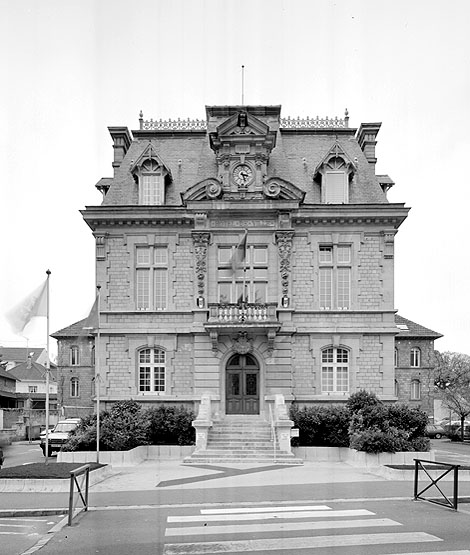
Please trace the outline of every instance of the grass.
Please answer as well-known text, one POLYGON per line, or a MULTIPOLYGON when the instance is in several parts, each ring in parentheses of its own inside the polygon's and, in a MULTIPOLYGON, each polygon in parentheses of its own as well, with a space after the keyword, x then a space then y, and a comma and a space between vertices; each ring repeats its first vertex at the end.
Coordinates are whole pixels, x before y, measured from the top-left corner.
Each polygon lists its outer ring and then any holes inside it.
MULTIPOLYGON (((4 468, 0 470, 0 479, 70 479, 70 472, 80 467, 85 463, 54 463, 50 464, 40 463, 32 463, 19 466, 4 468)), ((107 465, 91 462, 90 462, 90 472, 107 465)))

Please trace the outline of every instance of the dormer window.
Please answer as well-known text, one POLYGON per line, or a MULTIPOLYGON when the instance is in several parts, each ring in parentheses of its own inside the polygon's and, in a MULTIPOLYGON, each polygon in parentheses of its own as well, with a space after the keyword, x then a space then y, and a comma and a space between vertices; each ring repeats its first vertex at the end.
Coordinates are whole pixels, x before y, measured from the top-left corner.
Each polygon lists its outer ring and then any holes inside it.
POLYGON ((138 181, 139 185, 139 203, 146 205, 163 205, 165 201, 164 178, 160 167, 152 160, 148 160, 142 165, 138 181))
POLYGON ((339 157, 334 157, 326 163, 322 175, 322 202, 328 204, 345 204, 349 202, 349 181, 346 161, 339 157))

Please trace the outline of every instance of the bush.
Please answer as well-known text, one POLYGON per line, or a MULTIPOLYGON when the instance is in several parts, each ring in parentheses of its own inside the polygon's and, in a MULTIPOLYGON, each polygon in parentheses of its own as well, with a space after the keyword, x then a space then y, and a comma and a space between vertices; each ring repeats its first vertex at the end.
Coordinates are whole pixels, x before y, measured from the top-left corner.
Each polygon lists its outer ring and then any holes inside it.
POLYGON ((408 450, 403 448, 407 443, 407 436, 406 431, 391 427, 386 430, 382 430, 376 426, 359 432, 354 432, 351 434, 350 447, 359 451, 363 451, 369 453, 392 452, 408 450))
POLYGON ((195 431, 192 426, 192 422, 195 418, 194 412, 182 406, 178 407, 162 405, 158 407, 148 409, 149 428, 148 439, 150 444, 165 444, 192 445, 195 441, 195 431))
POLYGON ((348 429, 349 423, 349 411, 343 407, 304 407, 300 409, 295 405, 292 405, 290 411, 290 418, 294 421, 294 425, 299 428, 299 438, 294 438, 293 443, 304 446, 330 446, 347 447, 349 444, 348 429))
POLYGON ((346 406, 351 413, 356 413, 364 409, 383 404, 374 393, 363 390, 358 391, 358 392, 351 394, 346 404, 346 406))

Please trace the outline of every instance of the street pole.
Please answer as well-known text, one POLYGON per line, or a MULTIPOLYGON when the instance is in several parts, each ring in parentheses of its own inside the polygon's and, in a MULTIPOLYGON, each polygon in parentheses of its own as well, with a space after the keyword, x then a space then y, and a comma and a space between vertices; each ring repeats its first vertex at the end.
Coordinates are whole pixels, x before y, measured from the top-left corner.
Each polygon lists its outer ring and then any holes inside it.
POLYGON ((49 311, 50 307, 49 298, 50 294, 49 283, 51 273, 50 269, 46 271, 47 276, 46 297, 46 366, 46 404, 45 408, 46 412, 46 425, 45 448, 45 464, 48 464, 49 446, 49 391, 50 369, 49 337, 49 311))
POLYGON ((96 435, 96 440, 97 444, 96 449, 96 462, 99 463, 99 459, 100 449, 99 445, 100 443, 100 292, 101 286, 98 285, 97 288, 97 335, 97 343, 95 347, 95 382, 96 400, 97 406, 96 435))

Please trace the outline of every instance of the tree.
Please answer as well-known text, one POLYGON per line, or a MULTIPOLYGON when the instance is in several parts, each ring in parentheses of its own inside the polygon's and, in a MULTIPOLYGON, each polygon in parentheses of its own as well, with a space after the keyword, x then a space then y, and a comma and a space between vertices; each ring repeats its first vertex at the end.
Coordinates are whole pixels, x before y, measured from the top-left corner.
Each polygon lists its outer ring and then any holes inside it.
POLYGON ((470 356, 462 353, 447 352, 441 353, 436 350, 436 366, 434 372, 434 383, 437 389, 441 392, 443 405, 459 416, 461 423, 460 428, 461 440, 464 441, 464 423, 465 419, 470 413, 470 356))

